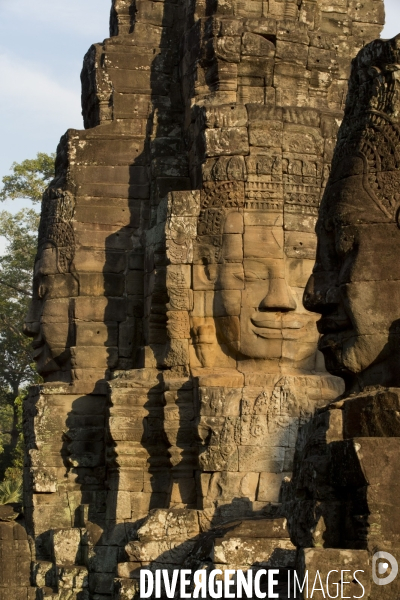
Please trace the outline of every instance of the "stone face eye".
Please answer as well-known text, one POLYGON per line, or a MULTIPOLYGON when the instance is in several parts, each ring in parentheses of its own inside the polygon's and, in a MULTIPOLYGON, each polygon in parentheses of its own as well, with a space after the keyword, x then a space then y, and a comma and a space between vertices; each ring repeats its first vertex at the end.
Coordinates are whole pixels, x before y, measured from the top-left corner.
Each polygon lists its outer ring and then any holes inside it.
POLYGON ((245 273, 245 277, 244 277, 246 281, 255 281, 261 279, 261 278, 256 272, 252 271, 246 271, 245 273))
POLYGON ((350 232, 339 232, 336 242, 336 249, 338 256, 342 258, 351 252, 354 248, 355 241, 355 237, 354 233, 350 232))

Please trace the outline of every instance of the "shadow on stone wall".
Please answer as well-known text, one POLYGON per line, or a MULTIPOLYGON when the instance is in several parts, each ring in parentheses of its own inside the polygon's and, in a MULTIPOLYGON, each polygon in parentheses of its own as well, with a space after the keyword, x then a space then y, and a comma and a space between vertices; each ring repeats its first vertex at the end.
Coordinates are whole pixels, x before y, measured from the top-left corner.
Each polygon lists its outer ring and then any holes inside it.
MULTIPOLYGON (((137 538, 126 546, 126 562, 119 564, 120 579, 116 584, 123 590, 127 584, 128 576, 131 583, 130 591, 138 591, 139 581, 140 565, 145 564, 144 568, 152 571, 165 569, 171 579, 174 570, 188 569, 193 572, 204 568, 209 574, 212 569, 219 569, 223 572, 227 569, 241 570, 245 573, 250 570, 255 573, 258 569, 279 568, 279 591, 287 591, 288 571, 293 571, 295 564, 296 550, 290 541, 284 518, 272 517, 274 510, 270 510, 270 517, 260 515, 251 519, 240 519, 224 525, 220 523, 206 532, 200 532, 198 511, 186 511, 178 509, 174 511, 153 510, 137 532, 137 538)), ((261 590, 266 592, 266 577, 261 578, 261 590)), ((175 597, 180 598, 178 588, 175 597)), ((282 599, 287 596, 283 592, 282 599)))

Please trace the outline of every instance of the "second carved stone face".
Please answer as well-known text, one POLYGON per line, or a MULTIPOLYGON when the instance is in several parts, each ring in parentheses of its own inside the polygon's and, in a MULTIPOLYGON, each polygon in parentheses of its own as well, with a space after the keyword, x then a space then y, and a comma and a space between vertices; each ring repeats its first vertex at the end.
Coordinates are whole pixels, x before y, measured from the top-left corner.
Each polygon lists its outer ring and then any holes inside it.
POLYGON ((339 132, 332 164, 332 169, 320 208, 317 226, 318 247, 316 263, 304 295, 304 304, 308 309, 321 314, 318 326, 321 337, 319 346, 324 355, 327 369, 333 374, 344 377, 348 391, 357 391, 367 386, 400 386, 399 364, 400 356, 400 274, 398 257, 400 244, 399 218, 400 210, 400 140, 399 117, 398 70, 399 53, 398 38, 385 41, 377 41, 363 49, 353 62, 345 116, 339 132))
POLYGON ((343 376, 350 390, 358 382, 359 388, 368 385, 399 385, 400 379, 398 374, 400 307, 400 277, 397 258, 400 241, 400 233, 396 222, 385 214, 377 205, 364 172, 365 166, 363 157, 347 157, 340 166, 340 176, 335 177, 327 189, 321 207, 317 225, 318 245, 316 265, 305 290, 304 301, 307 308, 322 315, 317 327, 322 335, 319 346, 325 357, 327 369, 333 374, 343 376))
POLYGON ((287 256, 285 244, 289 245, 292 241, 285 236, 282 211, 245 211, 228 213, 224 227, 220 257, 215 269, 215 289, 214 302, 216 315, 215 320, 219 341, 240 357, 262 359, 275 359, 288 366, 313 368, 318 334, 315 327, 315 317, 304 310, 301 301, 302 293, 311 261, 287 256))

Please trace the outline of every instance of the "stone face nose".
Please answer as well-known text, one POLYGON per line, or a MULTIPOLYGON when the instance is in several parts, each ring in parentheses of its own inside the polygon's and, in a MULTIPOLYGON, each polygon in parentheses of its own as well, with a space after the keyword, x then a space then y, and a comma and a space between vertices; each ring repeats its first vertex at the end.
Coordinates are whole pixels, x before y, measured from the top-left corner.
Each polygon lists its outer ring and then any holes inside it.
POLYGON ((40 324, 38 312, 38 308, 33 300, 31 300, 27 314, 25 320, 23 327, 23 333, 28 337, 35 337, 39 332, 40 328, 40 324))
POLYGON ((23 328, 23 333, 28 337, 34 337, 39 333, 40 329, 40 323, 36 321, 32 322, 33 321, 25 321, 23 328))
POLYGON ((314 275, 311 275, 307 282, 304 292, 303 297, 303 306, 308 310, 314 312, 318 312, 317 307, 323 303, 323 294, 319 293, 316 293, 315 282, 314 275))
POLYGON ((296 302, 284 278, 274 278, 270 280, 268 292, 259 305, 259 310, 282 311, 290 311, 296 309, 296 302))
POLYGON ((309 311, 322 314, 335 309, 336 310, 340 302, 340 292, 335 280, 331 278, 329 272, 327 275, 317 274, 312 274, 309 279, 306 285, 303 296, 303 306, 309 311))

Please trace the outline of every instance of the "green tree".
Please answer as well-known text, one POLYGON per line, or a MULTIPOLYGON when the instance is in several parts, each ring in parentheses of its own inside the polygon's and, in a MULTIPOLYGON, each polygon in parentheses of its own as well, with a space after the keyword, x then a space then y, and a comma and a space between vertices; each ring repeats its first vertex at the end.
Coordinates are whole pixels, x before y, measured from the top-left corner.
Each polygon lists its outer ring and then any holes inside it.
MULTIPOLYGON (((36 254, 39 215, 35 209, 25 208, 14 214, 4 210, 0 212, 0 235, 7 241, 6 252, 0 258, 0 479, 6 471, 6 477, 17 478, 22 468, 22 457, 23 453, 21 429, 22 417, 22 402, 28 386, 39 379, 33 363, 30 340, 23 335, 23 326, 31 296, 34 258, 36 254)), ((45 188, 54 175, 54 155, 39 153, 35 159, 12 164, 12 175, 3 177, 3 187, 0 191, 0 200, 26 198, 35 203, 39 201, 45 188)))
POLYGON ((14 162, 11 168, 12 174, 2 177, 3 187, 0 191, 0 201, 11 199, 26 198, 36 203, 40 202, 45 188, 54 176, 55 154, 38 153, 35 159, 27 159, 19 163, 14 162))
POLYGON ((0 473, 12 462, 17 447, 20 434, 20 418, 17 400, 21 392, 21 388, 34 381, 37 376, 33 364, 30 341, 22 332, 24 320, 30 302, 32 278, 32 268, 36 251, 38 215, 33 209, 25 209, 13 215, 6 211, 0 211, 0 232, 8 241, 6 253, 0 259, 0 401, 7 415, 6 407, 12 407, 12 419, 10 424, 9 418, 0 424, 4 434, 9 435, 9 442, 4 448, 3 458, 0 473))

